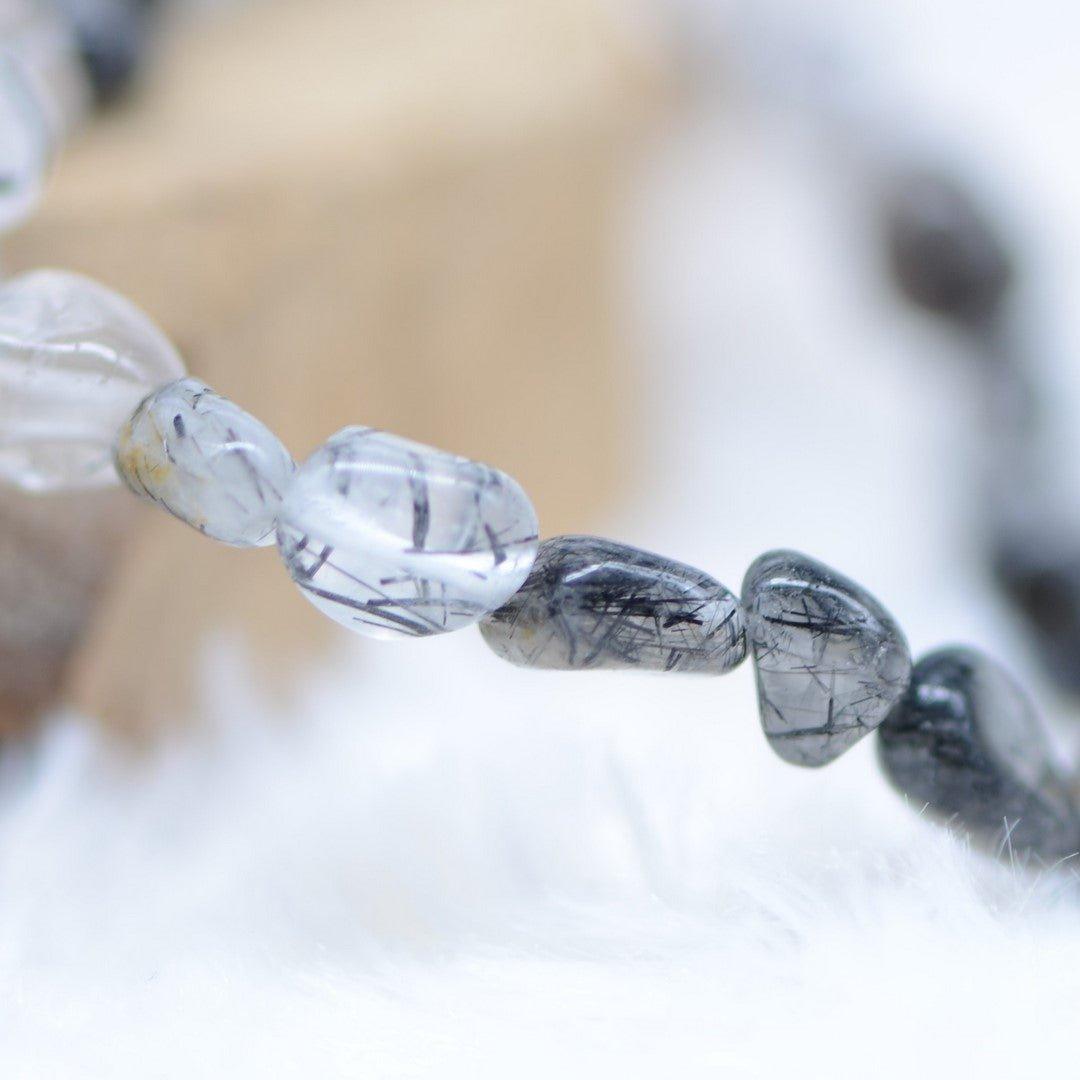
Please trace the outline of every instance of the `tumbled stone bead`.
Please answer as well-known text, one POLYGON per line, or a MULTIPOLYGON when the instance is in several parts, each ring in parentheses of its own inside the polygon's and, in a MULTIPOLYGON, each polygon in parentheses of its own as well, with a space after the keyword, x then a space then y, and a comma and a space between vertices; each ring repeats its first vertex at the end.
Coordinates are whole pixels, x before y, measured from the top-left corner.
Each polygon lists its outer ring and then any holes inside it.
POLYGON ((131 489, 213 539, 237 546, 259 546, 274 543, 278 511, 296 465, 278 438, 258 420, 193 377, 168 384, 147 397, 122 428, 116 446, 116 470, 131 489))
POLYGON ((1080 818, 1066 782, 1057 768, 1039 720, 1029 699, 997 663, 971 648, 948 647, 926 655, 915 665, 909 690, 879 729, 878 756, 889 781, 920 811, 925 807, 937 816, 963 825, 979 840, 1018 852, 1032 852, 1050 858, 1061 858, 1080 850, 1080 818))
POLYGON ((1030 639, 1045 670, 1067 694, 1080 694, 1080 544, 1070 531, 1056 537, 1051 528, 1044 528, 1040 537, 1038 523, 1019 537, 1001 537, 995 544, 992 569, 1003 592, 1025 623, 1030 639))
POLYGON ((742 617, 738 599, 720 583, 696 569, 651 553, 605 539, 586 536, 561 536, 541 542, 534 567, 522 588, 480 624, 484 640, 500 657, 522 666, 547 669, 627 668, 721 674, 741 663, 746 651, 742 617))
POLYGON ((184 375, 184 366, 173 347, 149 319, 125 299, 89 279, 61 271, 43 270, 15 277, 0 285, 0 481, 30 490, 41 491, 98 486, 117 482, 112 453, 119 429, 150 390, 184 375))
POLYGON ((754 660, 762 725, 771 747, 788 763, 818 767, 833 760, 878 726, 904 691, 910 675, 911 660, 905 638, 887 611, 865 590, 839 573, 802 554, 777 550, 759 557, 748 570, 742 591, 748 642, 754 660))
POLYGON ((6 231, 26 218, 38 201, 53 151, 54 134, 46 105, 32 79, 15 58, 4 51, 0 41, 0 232, 6 231))
POLYGON ((372 637, 425 636, 464 627, 501 605, 525 582, 537 551, 537 519, 529 499, 513 479, 493 468, 386 433, 363 427, 347 427, 334 436, 298 469, 280 512, 278 535, 279 549, 294 581, 315 606, 345 626, 372 637))

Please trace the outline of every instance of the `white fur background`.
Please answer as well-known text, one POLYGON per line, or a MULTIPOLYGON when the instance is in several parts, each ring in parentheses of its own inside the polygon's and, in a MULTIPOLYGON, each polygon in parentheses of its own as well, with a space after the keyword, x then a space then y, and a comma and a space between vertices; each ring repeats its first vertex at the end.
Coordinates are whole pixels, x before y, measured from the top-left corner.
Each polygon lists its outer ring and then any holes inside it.
MULTIPOLYGON (((0 1077, 571 1077, 1073 1075, 1080 990, 1080 897, 1070 867, 1042 875, 985 860, 902 804, 877 773, 870 739, 821 773, 783 766, 761 741, 749 665, 722 680, 528 673, 498 663, 471 630, 442 640, 369 648, 345 640, 289 711, 260 695, 231 642, 217 643, 206 664, 212 729, 138 763, 122 757, 75 717, 59 717, 37 744, 0 757, 0 1077)), ((709 92, 664 136, 627 197, 628 279, 651 410, 640 419, 637 495, 605 531, 705 567, 736 589, 747 562, 768 546, 796 546, 835 564, 876 591, 906 627, 915 652, 955 639, 1004 654, 1058 722, 1064 751, 1072 749, 1069 707, 1052 699, 980 574, 965 506, 965 384, 956 346, 937 328, 897 310, 878 276, 857 203, 801 121, 767 119, 746 99, 711 105, 709 92)), ((1059 360, 1080 330, 1070 299, 1080 270, 1080 156, 1076 152, 1075 17, 1063 2, 920 4, 834 5, 859 40, 937 133, 953 134, 964 163, 996 169, 997 191, 1031 232, 1032 280, 1059 360)), ((706 0, 681 8, 706 73, 719 19, 706 0)), ((1068 414, 1075 364, 1054 369, 1068 414)))

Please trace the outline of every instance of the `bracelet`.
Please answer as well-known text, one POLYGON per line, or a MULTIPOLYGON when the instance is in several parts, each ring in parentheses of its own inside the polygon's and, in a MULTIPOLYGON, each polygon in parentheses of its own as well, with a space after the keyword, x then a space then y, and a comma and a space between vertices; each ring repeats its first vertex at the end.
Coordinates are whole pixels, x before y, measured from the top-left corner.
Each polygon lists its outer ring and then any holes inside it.
POLYGON ((479 623, 482 637, 497 655, 518 665, 550 669, 635 669, 723 675, 752 655, 764 734, 777 755, 794 765, 824 766, 876 729, 880 764, 891 783, 917 807, 967 831, 977 841, 1042 861, 1063 860, 1080 849, 1080 813, 1029 700, 998 663, 973 649, 949 646, 912 661, 904 635, 886 609, 863 588, 816 560, 792 551, 768 552, 750 566, 738 597, 707 574, 663 557, 594 536, 558 536, 539 542, 536 512, 519 484, 499 470, 368 427, 346 427, 299 465, 268 427, 187 373, 177 351, 144 314, 117 294, 76 274, 44 270, 9 279, 0 288, 0 481, 37 492, 103 486, 121 479, 131 490, 213 539, 238 547, 276 546, 293 581, 312 604, 347 628, 376 639, 427 636, 479 623))

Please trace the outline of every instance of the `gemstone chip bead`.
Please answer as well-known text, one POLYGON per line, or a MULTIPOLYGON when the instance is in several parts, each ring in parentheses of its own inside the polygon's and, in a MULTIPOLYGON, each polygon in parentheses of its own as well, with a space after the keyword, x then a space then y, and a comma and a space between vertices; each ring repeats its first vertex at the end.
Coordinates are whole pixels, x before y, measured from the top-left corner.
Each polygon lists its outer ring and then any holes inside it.
POLYGON ((145 315, 125 299, 89 279, 61 271, 42 270, 15 277, 0 285, 0 481, 36 492, 100 486, 118 482, 112 454, 119 429, 150 390, 185 375, 183 363, 170 343, 145 315))
POLYGON ((275 543, 278 511, 296 465, 278 438, 258 420, 193 377, 166 384, 143 400, 119 434, 116 450, 116 469, 132 491, 164 507, 168 512, 212 538, 237 546, 261 546, 275 543))
POLYGON ((761 720, 768 742, 780 757, 793 764, 818 767, 833 760, 882 723, 890 709, 906 689, 912 664, 905 638, 888 612, 863 588, 818 561, 792 551, 774 551, 761 556, 751 565, 744 580, 742 597, 747 623, 747 636, 755 667, 761 720))
POLYGON ((501 605, 525 582, 536 555, 538 526, 534 508, 518 484, 499 470, 374 429, 349 426, 336 434, 299 467, 284 500, 279 519, 277 544, 294 582, 317 608, 350 629, 378 638, 433 635, 467 626, 501 605))
POLYGON ((715 579, 686 565, 614 541, 588 536, 560 536, 541 542, 534 567, 522 588, 480 623, 483 637, 497 655, 518 665, 546 669, 638 668, 645 670, 722 674, 741 663, 747 653, 739 600, 715 579))
POLYGON ((1052 859, 1063 858, 1080 850, 1080 818, 1067 783, 1056 762, 1032 703, 1002 667, 973 648, 947 647, 923 656, 914 667, 909 690, 878 730, 878 757, 889 781, 918 808, 966 827, 978 841, 1052 859))

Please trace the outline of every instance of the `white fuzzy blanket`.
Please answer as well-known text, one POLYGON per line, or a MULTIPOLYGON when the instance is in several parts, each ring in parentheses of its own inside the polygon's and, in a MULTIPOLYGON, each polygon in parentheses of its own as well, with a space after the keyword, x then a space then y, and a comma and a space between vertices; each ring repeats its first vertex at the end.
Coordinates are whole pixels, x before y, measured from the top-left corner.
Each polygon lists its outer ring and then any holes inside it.
MULTIPOLYGON (((870 739, 826 771, 802 772, 775 760, 759 736, 750 666, 720 680, 522 672, 496 661, 472 631, 440 640, 377 648, 344 643, 293 708, 262 699, 231 644, 214 648, 207 668, 214 727, 141 763, 127 760, 76 718, 60 718, 36 745, 0 758, 0 1077, 864 1077, 1073 1075, 1080 980, 1080 903, 1070 867, 1042 876, 984 859, 901 803, 877 773, 870 739)), ((609 532, 704 567, 736 589, 747 562, 768 546, 796 546, 837 565, 876 592, 907 627, 914 650, 965 639, 1003 654, 1060 718, 971 559, 962 463, 963 383, 944 335, 895 311, 823 162, 739 115, 713 113, 672 132, 633 199, 631 256, 650 411, 640 419, 637 494, 609 532)), ((979 68, 985 95, 971 116, 1032 198, 1033 216, 1057 214, 1045 251, 1060 283, 1077 274, 1080 166, 1050 135, 1076 140, 1071 106, 1049 100, 1056 79, 1076 98, 1077 80, 1062 43, 1034 64, 1006 66, 986 38, 913 17, 941 84, 979 68)), ((1038 15, 1063 17, 1064 4, 1030 3, 1012 12, 1014 37, 1038 15)))

